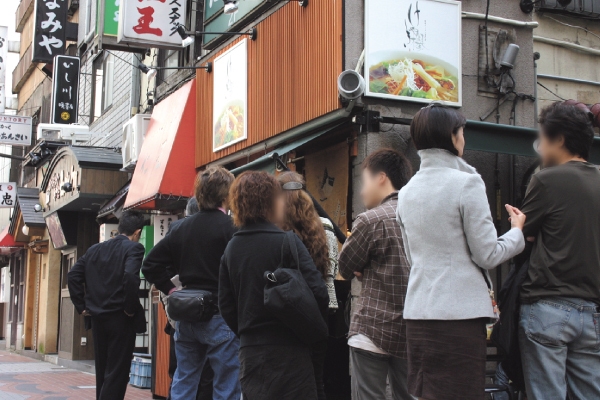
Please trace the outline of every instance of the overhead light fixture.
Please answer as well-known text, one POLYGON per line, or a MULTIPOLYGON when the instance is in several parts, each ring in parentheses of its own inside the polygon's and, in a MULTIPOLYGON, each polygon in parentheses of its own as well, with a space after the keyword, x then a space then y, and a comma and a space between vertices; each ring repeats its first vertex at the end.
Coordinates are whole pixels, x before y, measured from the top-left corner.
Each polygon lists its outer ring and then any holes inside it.
POLYGON ((224 14, 228 15, 233 14, 238 11, 239 8, 236 0, 223 0, 224 4, 224 14))
POLYGON ((208 73, 212 73, 212 63, 208 61, 205 65, 201 66, 193 66, 171 67, 149 67, 144 64, 139 63, 138 68, 142 73, 147 74, 147 79, 150 80, 154 78, 157 74, 159 70, 174 70, 205 69, 208 73))
POLYGON ((354 100, 358 98, 364 94, 366 86, 365 80, 362 75, 354 70, 346 70, 341 73, 338 78, 338 91, 341 97, 350 100, 354 100))
POLYGON ((33 206, 35 212, 38 213, 36 212, 41 212, 43 210, 42 206, 38 203, 33 206))
POLYGON ((500 63, 501 66, 509 69, 513 69, 520 47, 512 42, 511 44, 509 44, 505 51, 500 63))
POLYGON ((64 192, 72 192, 73 190, 73 185, 69 182, 67 182, 63 184, 61 188, 64 192))
MULTIPOLYGON (((530 13, 534 10, 534 6, 543 2, 545 0, 520 0, 519 4, 522 12, 526 13, 530 13)), ((557 0, 558 5, 564 8, 571 4, 573 0, 557 0)))
POLYGON ((23 225, 22 229, 22 233, 26 236, 29 236, 29 227, 27 225, 23 225))
POLYGON ((191 31, 187 31, 184 26, 180 24, 177 28, 177 34, 181 37, 182 41, 182 46, 187 47, 195 42, 195 37, 200 36, 207 34, 216 35, 248 35, 253 41, 257 39, 257 32, 256 28, 252 28, 245 32, 211 32, 191 31))

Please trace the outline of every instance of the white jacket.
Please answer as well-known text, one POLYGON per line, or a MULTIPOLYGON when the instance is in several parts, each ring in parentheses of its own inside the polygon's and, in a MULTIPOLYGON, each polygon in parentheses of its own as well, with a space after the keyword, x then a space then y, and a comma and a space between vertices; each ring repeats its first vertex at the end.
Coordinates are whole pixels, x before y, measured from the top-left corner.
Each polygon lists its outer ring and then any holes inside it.
POLYGON ((492 304, 481 269, 491 269, 522 252, 526 243, 520 229, 513 228, 499 239, 492 219, 484 182, 476 170, 460 158, 445 150, 437 149, 418 151, 421 158, 421 169, 399 193, 397 216, 401 226, 406 253, 411 266, 404 311, 404 319, 460 320, 494 316, 492 304))

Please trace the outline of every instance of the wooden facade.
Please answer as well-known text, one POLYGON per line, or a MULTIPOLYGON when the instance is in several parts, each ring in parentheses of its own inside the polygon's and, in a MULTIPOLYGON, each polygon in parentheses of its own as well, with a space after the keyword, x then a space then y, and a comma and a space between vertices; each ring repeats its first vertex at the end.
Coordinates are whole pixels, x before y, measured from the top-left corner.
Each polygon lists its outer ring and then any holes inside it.
MULTIPOLYGON (((248 139, 217 152, 213 152, 212 140, 213 134, 213 75, 199 70, 197 74, 196 167, 202 167, 211 162, 241 150, 339 108, 340 104, 336 84, 338 75, 342 72, 343 42, 342 0, 311 0, 307 8, 302 8, 294 1, 282 7, 256 25, 258 36, 256 41, 248 41, 248 139)), ((244 38, 245 36, 234 41, 204 61, 213 62, 215 58, 244 38)))

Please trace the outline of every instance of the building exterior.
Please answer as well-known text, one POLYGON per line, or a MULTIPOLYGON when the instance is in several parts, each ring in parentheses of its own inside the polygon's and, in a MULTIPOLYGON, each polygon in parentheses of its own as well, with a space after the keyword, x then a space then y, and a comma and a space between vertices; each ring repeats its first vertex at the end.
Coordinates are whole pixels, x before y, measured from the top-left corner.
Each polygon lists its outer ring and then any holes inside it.
MULTIPOLYGON (((118 36, 128 19, 117 16, 134 1, 92 0, 70 1, 69 23, 78 23, 77 37, 69 41, 66 53, 81 58, 78 111, 78 124, 88 127, 91 135, 86 143, 75 145, 64 138, 45 138, 32 144, 23 162, 13 162, 13 179, 19 178, 18 200, 8 232, 11 298, 18 297, 14 306, 6 308, 11 347, 73 360, 93 359, 93 343, 82 318, 75 313, 66 288, 66 273, 90 245, 109 238, 123 210, 138 209, 146 213, 151 226, 145 227, 142 241, 148 252, 168 231, 169 223, 182 216, 197 171, 212 165, 222 165, 237 174, 254 168, 277 174, 287 167, 304 175, 308 189, 343 234, 351 229, 353 220, 363 209, 358 193, 361 164, 368 154, 381 147, 392 147, 407 155, 417 170, 419 161, 407 127, 416 111, 441 96, 467 116, 465 159, 479 170, 486 183, 490 206, 500 234, 509 228, 502 203, 520 204, 527 180, 536 165, 532 146, 537 109, 561 96, 591 104, 600 101, 595 67, 600 30, 593 19, 578 19, 576 13, 546 13, 544 0, 530 12, 521 11, 520 1, 488 2, 361 0, 320 0, 300 1, 244 0, 235 14, 225 15, 222 1, 183 1, 185 11, 177 16, 194 42, 188 46, 180 45, 174 30, 168 35, 171 45, 144 38, 121 44, 118 36), (349 100, 338 94, 338 77, 348 69, 364 76, 366 95, 349 100), (436 46, 443 48, 436 57, 426 53, 436 46), (422 69, 431 77, 437 74, 436 82, 424 79, 422 69), (518 56, 505 59, 515 48, 519 46, 518 56), (427 45, 427 36, 440 39, 427 45)), ((35 116, 36 124, 49 122, 52 85, 41 64, 31 62, 34 0, 22 0, 17 13, 17 29, 21 34, 21 60, 13 75, 13 91, 19 94, 19 115, 35 116)), ((137 349, 153 355, 153 395, 168 396, 169 338, 162 332, 166 319, 156 293, 143 281, 139 294, 149 321, 149 333, 138 337, 137 349)), ((340 398, 348 398, 348 358, 343 329, 332 333, 340 370, 331 376, 329 387, 340 398)), ((156 25, 172 23, 162 15, 155 15, 156 25)), ((600 164, 600 150, 597 145, 592 160, 600 164)), ((498 284, 506 267, 499 268, 495 279, 498 284)), ((340 290, 350 290, 348 283, 338 282, 340 290)), ((360 294, 358 284, 354 282, 353 296, 360 294)))

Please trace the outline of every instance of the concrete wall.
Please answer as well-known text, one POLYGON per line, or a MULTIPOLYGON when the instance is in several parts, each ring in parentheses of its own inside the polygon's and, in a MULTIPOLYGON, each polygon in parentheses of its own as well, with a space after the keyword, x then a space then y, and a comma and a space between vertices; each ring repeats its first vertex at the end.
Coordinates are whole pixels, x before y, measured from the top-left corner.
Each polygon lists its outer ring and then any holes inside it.
POLYGON ((600 23, 596 20, 568 17, 557 14, 535 13, 534 17, 540 26, 533 33, 541 39, 534 39, 534 50, 540 53, 541 58, 538 62, 538 74, 559 76, 595 82, 589 84, 539 77, 539 82, 555 93, 553 93, 541 87, 538 88, 539 104, 541 108, 559 99, 556 95, 568 99, 575 99, 588 104, 600 103, 600 70, 597 65, 600 56, 592 54, 542 42, 542 38, 554 39, 586 47, 594 51, 600 50, 600 23))
MULTIPOLYGON (((468 151, 464 158, 480 172, 486 184, 491 210, 495 210, 496 204, 495 184, 497 175, 501 189, 501 204, 512 202, 520 195, 519 184, 525 171, 535 160, 527 158, 468 151), (513 182, 516 190, 510 190, 513 182)), ((483 24, 482 20, 462 18, 462 49, 463 105, 461 110, 468 119, 477 120, 496 106, 496 97, 479 94, 478 89, 479 30, 483 24)), ((410 140, 408 126, 382 124, 380 131, 358 135, 358 155, 355 159, 352 174, 354 192, 352 194, 352 210, 353 218, 364 209, 358 194, 359 182, 361 169, 360 165, 367 155, 378 148, 391 147, 401 151, 409 157, 415 170, 419 169, 419 159, 415 149, 410 140)), ((531 28, 510 26, 489 21, 489 30, 502 28, 510 32, 520 47, 520 51, 513 73, 517 84, 516 91, 533 95, 535 87, 533 56, 533 32, 531 28)), ((356 65, 364 46, 364 0, 348 0, 345 4, 345 69, 355 69, 356 65)), ((363 104, 374 110, 380 111, 382 116, 411 117, 423 106, 419 104, 370 98, 364 98, 363 104)), ((531 16, 521 12, 519 8, 519 0, 491 1, 490 15, 520 21, 531 21, 531 16)), ((535 115, 535 107, 532 101, 519 101, 516 110, 516 125, 534 127, 535 115)), ((462 10, 475 13, 485 13, 486 0, 462 0, 462 10)), ((511 124, 510 117, 511 100, 500 106, 500 124, 511 124)), ((506 212, 502 206, 502 228, 505 232, 509 227, 506 212)), ((496 122, 493 113, 486 122, 496 122)))
MULTIPOLYGON (((60 286, 60 274, 61 252, 54 249, 50 240, 48 253, 41 255, 40 266, 41 270, 39 288, 39 294, 37 340, 37 352, 46 354, 57 353, 58 349, 58 343, 59 299, 61 291, 60 286)), ((48 240, 49 238, 47 229, 43 239, 48 240)))
POLYGON ((111 106, 98 118, 90 125, 90 110, 92 94, 92 75, 94 58, 89 52, 82 56, 82 72, 80 80, 79 123, 90 126, 90 132, 94 133, 95 137, 91 140, 90 145, 108 147, 122 147, 122 126, 132 117, 132 112, 136 112, 139 105, 140 79, 139 70, 131 65, 138 63, 138 55, 123 52, 111 51, 115 56, 113 101, 111 106))

